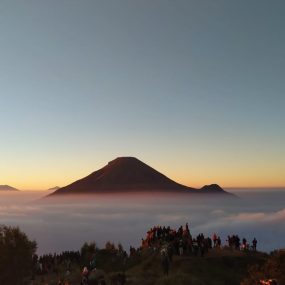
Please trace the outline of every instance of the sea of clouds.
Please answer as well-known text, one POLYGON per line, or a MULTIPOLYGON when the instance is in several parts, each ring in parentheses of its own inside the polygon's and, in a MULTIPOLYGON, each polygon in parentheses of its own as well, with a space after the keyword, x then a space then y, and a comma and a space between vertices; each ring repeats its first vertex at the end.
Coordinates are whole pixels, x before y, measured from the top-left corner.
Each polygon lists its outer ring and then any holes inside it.
POLYGON ((39 192, 0 193, 0 224, 20 227, 31 239, 35 239, 38 244, 38 254, 68 250, 78 250, 85 241, 95 241, 100 248, 108 241, 122 244, 127 250, 130 245, 139 246, 148 229, 155 225, 169 226, 176 228, 188 222, 192 236, 201 233, 210 236, 215 232, 221 236, 222 242, 226 243, 227 235, 238 234, 242 237, 246 237, 250 242, 255 236, 258 241, 258 248, 267 252, 279 248, 285 248, 285 189, 270 189, 259 191, 233 189, 229 190, 239 196, 235 199, 225 199, 218 196, 203 198, 190 195, 166 195, 155 194, 150 197, 143 195, 97 195, 91 198, 40 199, 48 193, 39 192))

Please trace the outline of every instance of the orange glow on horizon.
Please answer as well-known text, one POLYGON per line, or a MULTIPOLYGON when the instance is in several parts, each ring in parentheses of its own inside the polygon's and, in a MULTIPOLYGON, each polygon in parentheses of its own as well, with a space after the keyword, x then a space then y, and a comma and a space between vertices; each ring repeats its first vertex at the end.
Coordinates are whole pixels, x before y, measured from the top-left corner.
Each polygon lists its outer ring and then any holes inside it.
MULTIPOLYGON (((279 165, 273 162, 267 161, 267 165, 252 162, 247 164, 237 162, 232 164, 227 161, 220 160, 219 164, 216 163, 216 159, 203 161, 195 160, 190 165, 189 160, 174 156, 171 160, 160 160, 160 161, 138 157, 142 161, 171 179, 179 183, 190 187, 199 188, 205 185, 212 184, 218 184, 223 188, 285 188, 285 179, 284 177, 285 169, 281 161, 279 165)), ((5 168, 1 169, 1 179, 0 184, 7 184, 20 190, 46 190, 57 186, 62 187, 84 177, 106 165, 108 161, 113 160, 103 157, 100 163, 92 161, 79 161, 75 164, 66 162, 61 164, 53 164, 38 166, 31 164, 26 167, 23 165, 18 165, 9 172, 5 168)))

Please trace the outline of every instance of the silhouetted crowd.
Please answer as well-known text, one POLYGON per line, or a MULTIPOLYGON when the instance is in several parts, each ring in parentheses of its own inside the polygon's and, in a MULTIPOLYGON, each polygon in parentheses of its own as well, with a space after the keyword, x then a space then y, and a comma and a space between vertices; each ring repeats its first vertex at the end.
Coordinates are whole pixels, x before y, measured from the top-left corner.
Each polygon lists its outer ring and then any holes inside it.
POLYGON ((257 246, 257 242, 256 238, 254 238, 251 246, 248 242, 247 239, 243 238, 242 241, 240 239, 238 235, 231 235, 233 236, 228 236, 227 242, 228 240, 228 246, 233 249, 240 250, 238 249, 245 250, 251 250, 256 251, 257 246))
POLYGON ((66 269, 67 275, 69 271, 70 273, 71 268, 71 264, 74 263, 79 264, 80 260, 80 252, 78 251, 66 251, 59 254, 46 254, 39 257, 39 256, 35 255, 33 258, 35 270, 37 274, 47 274, 52 272, 57 273, 58 273, 58 271, 59 267, 63 267, 66 269))
MULTIPOLYGON (((218 236, 215 232, 210 239, 210 237, 205 237, 203 233, 198 234, 196 237, 193 237, 190 232, 188 223, 186 223, 185 227, 181 226, 176 230, 169 227, 156 226, 150 229, 147 233, 145 239, 142 239, 142 248, 165 248, 173 254, 178 255, 186 255, 191 254, 203 256, 207 253, 209 249, 216 248, 221 248, 222 244, 220 236, 218 236)), ((227 237, 228 245, 231 249, 240 250, 252 250, 256 251, 257 243, 256 237, 253 239, 251 247, 245 238, 241 240, 238 235, 233 235, 227 237)))
MULTIPOLYGON (((35 255, 33 256, 34 270, 34 277, 31 279, 34 280, 36 275, 44 277, 45 275, 54 274, 60 276, 57 285, 68 285, 70 284, 68 280, 71 274, 71 272, 82 265, 84 258, 79 251, 66 251, 59 254, 46 254, 41 256, 35 255)), ((91 275, 96 272, 96 265, 97 261, 96 254, 93 254, 83 268, 81 275, 81 281, 80 285, 106 285, 104 275, 100 275, 95 278, 97 279, 90 279, 90 276, 95 277, 91 275)), ((106 246, 105 250, 107 250, 114 255, 118 256, 123 262, 128 256, 127 252, 122 249, 123 248, 116 249, 113 244, 109 243, 112 247, 106 246)), ((116 284, 121 285, 125 285, 125 276, 122 272, 113 277, 116 279, 116 284)))
MULTIPOLYGON (((168 275, 170 264, 171 264, 173 255, 177 255, 181 256, 186 255, 200 256, 203 257, 210 249, 215 248, 220 249, 222 246, 221 238, 215 232, 212 236, 212 238, 204 236, 203 232, 199 234, 194 238, 190 232, 188 222, 184 227, 180 226, 177 230, 167 227, 156 226, 150 229, 147 233, 145 239, 142 239, 142 243, 141 248, 151 248, 155 250, 159 249, 161 254, 161 263, 162 269, 165 275, 168 275)), ((251 246, 244 237, 242 241, 238 235, 233 235, 227 237, 227 246, 233 250, 242 250, 247 251, 251 250, 256 251, 257 245, 257 240, 254 238, 251 246)), ((135 252, 135 248, 131 250, 135 252)))
POLYGON ((188 222, 183 229, 183 226, 181 226, 176 230, 169 227, 163 227, 157 226, 152 228, 148 231, 145 239, 142 239, 142 248, 150 248, 148 247, 157 248, 162 248, 172 255, 181 255, 193 253, 195 255, 201 254, 199 255, 203 256, 212 246, 212 242, 211 238, 205 236, 201 233, 194 239, 190 233, 188 222))

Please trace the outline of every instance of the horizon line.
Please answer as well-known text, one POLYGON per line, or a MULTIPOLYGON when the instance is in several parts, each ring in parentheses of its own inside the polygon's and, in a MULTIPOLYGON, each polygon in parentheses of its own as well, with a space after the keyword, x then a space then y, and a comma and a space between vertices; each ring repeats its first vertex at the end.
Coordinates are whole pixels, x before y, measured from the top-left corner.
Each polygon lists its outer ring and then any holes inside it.
MULTIPOLYGON (((269 189, 284 189, 285 191, 285 185, 283 186, 221 186, 219 183, 218 185, 224 189, 232 190, 236 189, 240 189, 244 190, 248 189, 249 190, 256 190, 260 189, 264 190, 269 189)), ((7 185, 13 187, 20 191, 26 192, 30 192, 35 191, 33 192, 38 192, 43 191, 41 192, 52 191, 57 191, 55 190, 51 190, 49 189, 54 187, 46 188, 48 189, 30 188, 32 189, 27 188, 23 189, 9 185, 7 185)), ((199 189, 206 185, 211 185, 209 184, 205 184, 205 185, 198 187, 189 186, 185 185, 185 186, 194 188, 199 189)), ((61 188, 68 186, 66 185, 61 187, 59 186, 57 187, 61 188)), ((8 191, 4 191, 1 193, 7 193, 8 191)), ((9 191, 9 194, 10 193, 15 191, 9 191)), ((214 182, 213 184, 215 184, 214 182)))

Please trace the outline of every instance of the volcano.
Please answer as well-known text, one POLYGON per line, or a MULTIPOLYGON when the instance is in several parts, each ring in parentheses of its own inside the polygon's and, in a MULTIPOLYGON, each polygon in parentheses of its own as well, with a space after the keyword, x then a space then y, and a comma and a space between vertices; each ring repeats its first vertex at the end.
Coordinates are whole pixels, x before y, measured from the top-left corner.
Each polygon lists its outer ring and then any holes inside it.
POLYGON ((50 196, 64 194, 84 194, 107 193, 132 192, 163 192, 186 193, 214 193, 212 194, 221 193, 228 193, 216 184, 204 186, 203 188, 199 189, 192 188, 178 183, 170 179, 161 173, 134 157, 120 157, 111 161, 107 165, 85 177, 57 190, 49 195, 50 196))

